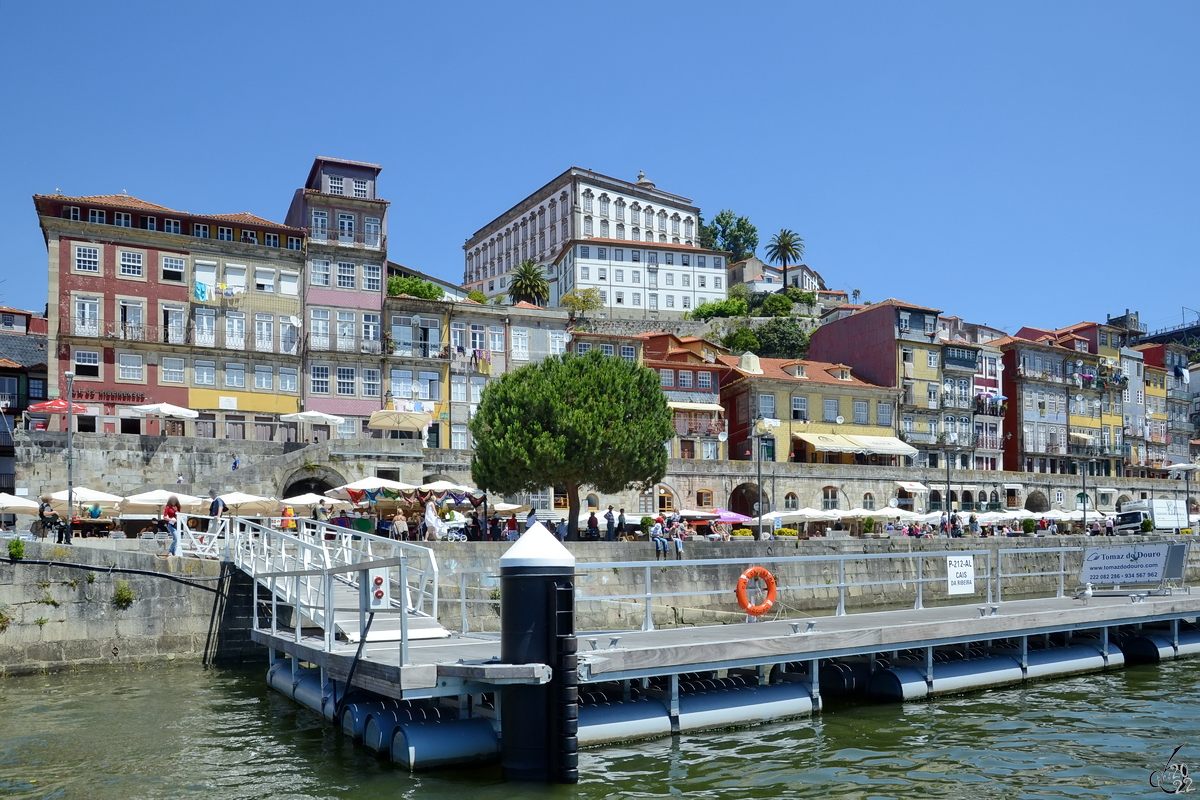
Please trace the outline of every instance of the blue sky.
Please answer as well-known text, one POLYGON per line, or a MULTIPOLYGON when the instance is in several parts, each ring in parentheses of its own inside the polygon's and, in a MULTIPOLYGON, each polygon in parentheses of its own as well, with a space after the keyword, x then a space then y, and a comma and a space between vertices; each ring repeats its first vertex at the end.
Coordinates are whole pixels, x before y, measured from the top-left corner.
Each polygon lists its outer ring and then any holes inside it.
POLYGON ((835 288, 859 289, 868 301, 894 296, 999 327, 1056 326, 1135 308, 1152 327, 1180 322, 1182 306, 1199 307, 1197 258, 1200 5, 1193 3, 641 3, 610 6, 558 3, 9 3, 0 8, 0 69, 6 80, 0 234, 7 246, 0 272, 0 303, 35 309, 45 306, 45 250, 30 195, 128 193, 174 208, 203 213, 248 211, 280 221, 316 154, 382 163, 381 194, 390 200, 390 258, 452 281, 462 279, 461 243, 473 231, 571 164, 631 180, 641 168, 660 188, 693 198, 709 219, 723 207, 751 217, 764 243, 783 226, 805 238, 808 262, 835 288))

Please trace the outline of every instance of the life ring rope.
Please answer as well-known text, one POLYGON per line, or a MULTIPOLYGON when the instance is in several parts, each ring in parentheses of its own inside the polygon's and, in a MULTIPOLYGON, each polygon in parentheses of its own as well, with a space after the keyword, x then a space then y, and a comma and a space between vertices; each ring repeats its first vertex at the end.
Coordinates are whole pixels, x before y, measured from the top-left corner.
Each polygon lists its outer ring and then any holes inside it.
POLYGON ((761 616, 771 609, 777 597, 777 586, 775 578, 766 568, 759 566, 753 566, 743 572, 738 581, 736 592, 737 601, 742 609, 748 614, 754 616, 761 616), (748 597, 748 584, 755 578, 761 578, 766 584, 767 597, 761 604, 755 605, 751 604, 748 597))

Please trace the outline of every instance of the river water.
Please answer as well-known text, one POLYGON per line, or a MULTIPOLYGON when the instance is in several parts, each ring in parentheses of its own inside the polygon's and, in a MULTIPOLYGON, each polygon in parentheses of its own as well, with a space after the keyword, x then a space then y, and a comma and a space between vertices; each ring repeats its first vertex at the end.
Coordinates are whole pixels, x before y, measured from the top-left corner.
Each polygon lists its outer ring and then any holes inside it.
POLYGON ((1183 661, 917 703, 836 707, 809 719, 745 730, 718 732, 586 751, 580 754, 581 783, 576 787, 504 784, 497 768, 415 774, 397 770, 342 740, 329 723, 266 688, 263 669, 209 670, 196 665, 0 679, 0 798, 419 798, 423 800, 469 800, 475 798, 776 798, 1128 798, 1163 796, 1147 779, 1182 744, 1177 760, 1200 764, 1200 661, 1183 661))

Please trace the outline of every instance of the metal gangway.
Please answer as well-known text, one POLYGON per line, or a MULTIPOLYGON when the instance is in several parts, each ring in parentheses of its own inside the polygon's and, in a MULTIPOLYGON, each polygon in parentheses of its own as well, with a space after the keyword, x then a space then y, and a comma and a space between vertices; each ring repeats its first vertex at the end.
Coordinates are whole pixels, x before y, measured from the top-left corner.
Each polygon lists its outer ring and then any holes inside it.
POLYGON ((247 518, 232 516, 218 519, 180 514, 182 555, 227 561, 255 581, 255 608, 265 601, 271 604, 271 631, 276 632, 284 615, 291 611, 290 625, 299 641, 304 629, 320 628, 326 652, 334 652, 340 643, 399 642, 404 648, 410 640, 445 638, 451 634, 438 623, 439 579, 437 560, 431 549, 315 520, 300 518, 247 518))

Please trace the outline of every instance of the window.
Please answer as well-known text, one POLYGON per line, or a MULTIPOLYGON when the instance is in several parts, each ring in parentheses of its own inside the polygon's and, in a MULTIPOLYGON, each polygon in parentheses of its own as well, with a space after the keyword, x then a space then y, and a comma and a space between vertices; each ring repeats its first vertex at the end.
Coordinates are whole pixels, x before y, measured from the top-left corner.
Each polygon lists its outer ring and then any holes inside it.
POLYGON ((566 349, 565 331, 550 331, 549 338, 550 345, 549 350, 551 355, 556 355, 564 353, 566 349))
POLYGON ((906 332, 911 330, 911 317, 909 312, 901 311, 899 314, 899 330, 902 332, 906 332))
POLYGON ((705 460, 714 460, 718 459, 719 453, 719 444, 717 441, 705 440, 702 443, 702 453, 701 458, 705 460))
POLYGON ((363 179, 353 179, 353 195, 357 198, 368 198, 368 188, 367 181, 363 179))
POLYGON ((218 226, 218 240, 223 241, 234 241, 233 233, 233 229, 229 227, 218 226))
POLYGON ((451 395, 450 400, 453 402, 466 402, 467 396, 467 381, 465 376, 457 375, 451 375, 451 395))
POLYGON ((488 331, 489 349, 493 352, 503 352, 505 348, 504 345, 504 330, 502 326, 489 326, 488 331))
POLYGON ((451 425, 451 448, 457 450, 463 450, 467 449, 467 425, 451 425))
POLYGON ((113 225, 130 228, 132 227, 132 215, 127 212, 114 212, 114 216, 113 225))
POLYGON ((185 361, 181 358, 177 358, 163 357, 160 363, 160 382, 167 383, 183 383, 185 378, 184 372, 185 366, 185 361))
POLYGON ((356 368, 352 367, 337 367, 336 374, 337 381, 336 386, 338 395, 355 395, 356 368))
POLYGON ((715 289, 722 289, 722 277, 714 277, 713 281, 715 289))
POLYGON ((606 356, 613 356, 615 353, 615 349, 614 345, 610 344, 601 344, 600 349, 601 353, 606 356))
POLYGON ((311 262, 310 275, 310 283, 315 286, 330 286, 330 262, 326 260, 315 260, 311 262))
POLYGON ((822 493, 823 510, 835 510, 839 509, 838 490, 836 487, 829 486, 823 488, 822 493))
POLYGON ((862 507, 866 510, 876 510, 875 498, 870 492, 863 495, 863 503, 862 507))
POLYGON ((275 270, 267 268, 255 268, 254 272, 255 278, 255 289, 260 292, 275 293, 275 270))
POLYGON ((355 264, 347 262, 338 262, 337 267, 337 287, 340 288, 352 289, 356 288, 356 268, 355 264))
POLYGON ((877 404, 877 424, 881 426, 892 426, 892 404, 881 402, 877 404))
POLYGON ((297 371, 293 368, 280 368, 279 381, 279 390, 286 392, 297 392, 297 371))
POLYGON ((141 355, 133 354, 121 354, 118 356, 119 370, 119 378, 122 380, 143 381, 143 363, 141 355))
POLYGON ((682 308, 691 308, 691 297, 686 295, 682 297, 682 308))
POLYGON ((310 367, 310 393, 328 394, 329 388, 330 368, 327 366, 318 366, 314 365, 310 367))
POLYGON ((636 360, 636 350, 634 346, 628 345, 621 345, 621 357, 625 360, 632 362, 636 360))
POLYGON ((927 351, 927 366, 931 369, 937 369, 939 365, 939 354, 935 351, 927 351))
POLYGON ((95 273, 99 272, 99 248, 95 247, 79 246, 75 246, 75 270, 83 272, 90 272, 95 273))
POLYGON ((123 276, 136 277, 143 277, 143 258, 142 254, 123 251, 120 254, 120 273, 123 276))
POLYGON ((79 377, 100 377, 100 366, 99 353, 96 351, 77 350, 74 354, 74 370, 79 377))
POLYGON ((289 236, 287 239, 287 249, 297 251, 301 249, 301 238, 289 236))
POLYGON ((511 336, 512 356, 513 360, 525 361, 529 359, 529 331, 525 328, 513 328, 511 331, 511 336))
POLYGON ((256 365, 254 371, 254 388, 258 389, 269 390, 273 389, 274 385, 274 378, 272 366, 256 365))
POLYGON ((232 388, 245 388, 245 367, 243 364, 227 363, 225 367, 225 386, 232 388))
POLYGON ((682 389, 688 389, 692 388, 692 372, 689 370, 680 370, 678 373, 678 387, 682 389))
MULTIPOLYGON (((590 257, 589 254, 590 248, 587 246, 579 246, 579 257, 585 259, 590 257)), ((602 254, 600 257, 603 258, 602 254)))
POLYGON ((161 280, 165 281, 182 282, 184 278, 185 262, 183 258, 167 256, 162 256, 161 261, 162 274, 161 280))
POLYGON ((582 280, 590 280, 589 276, 590 272, 589 267, 585 266, 580 267, 581 277, 582 280))
POLYGON ((274 233, 264 233, 264 242, 265 246, 277 248, 279 247, 279 235, 274 233))
POLYGON ((674 387, 674 370, 666 369, 660 369, 660 386, 667 387, 674 387))
POLYGON ((292 272, 280 272, 280 294, 288 296, 298 296, 298 288, 299 274, 292 272))
POLYGON ((641 305, 641 292, 634 292, 632 295, 632 305, 637 306, 641 305))
POLYGON ((175 234, 181 234, 181 224, 179 220, 165 219, 163 227, 164 232, 175 234))
POLYGON ((828 422, 835 422, 839 414, 839 400, 835 398, 826 398, 823 403, 823 421, 828 422))
POLYGON ((771 393, 760 393, 758 396, 758 412, 760 416, 774 419, 776 410, 775 395, 771 393))
POLYGON ((794 493, 790 492, 785 495, 784 502, 784 511, 794 511, 799 509, 799 497, 794 493))
POLYGON ((98 224, 106 224, 106 212, 103 210, 89 209, 89 223, 98 224))
POLYGON ((641 260, 641 252, 638 250, 631 250, 631 260, 636 263, 639 263, 641 260))
POLYGON ((340 176, 328 176, 328 194, 343 195, 344 193, 344 179, 340 176))
POLYGON ((666 302, 665 304, 667 308, 673 308, 675 304, 674 301, 676 296, 669 294, 666 297, 666 302))
POLYGON ((624 304, 624 292, 620 291, 614 292, 615 298, 615 304, 624 304))
POLYGON ((215 385, 215 362, 211 361, 196 361, 194 367, 194 384, 201 385, 211 386, 215 385))
POLYGON ((591 343, 585 342, 579 342, 576 346, 576 354, 581 355, 588 353, 592 348, 591 343))
POLYGON ((363 368, 361 372, 362 388, 362 395, 365 397, 379 397, 381 394, 381 370, 372 368, 363 368))
POLYGON ((72 221, 80 221, 81 216, 79 207, 69 206, 64 206, 61 214, 62 218, 72 221))
POLYGON ((153 217, 142 216, 140 219, 142 229, 153 231, 157 230, 157 218, 153 217))

